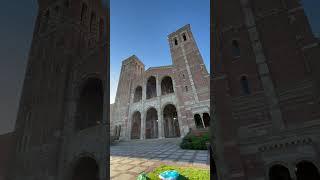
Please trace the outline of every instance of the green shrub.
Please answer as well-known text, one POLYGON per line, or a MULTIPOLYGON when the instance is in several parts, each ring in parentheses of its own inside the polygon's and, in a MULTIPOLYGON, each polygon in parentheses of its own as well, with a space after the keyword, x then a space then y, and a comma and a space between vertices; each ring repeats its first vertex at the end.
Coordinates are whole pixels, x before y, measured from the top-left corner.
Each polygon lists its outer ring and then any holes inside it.
POLYGON ((209 134, 207 133, 205 133, 199 136, 196 136, 190 133, 188 133, 183 139, 180 145, 181 148, 184 149, 204 150, 207 150, 206 143, 207 142, 209 141, 209 134))

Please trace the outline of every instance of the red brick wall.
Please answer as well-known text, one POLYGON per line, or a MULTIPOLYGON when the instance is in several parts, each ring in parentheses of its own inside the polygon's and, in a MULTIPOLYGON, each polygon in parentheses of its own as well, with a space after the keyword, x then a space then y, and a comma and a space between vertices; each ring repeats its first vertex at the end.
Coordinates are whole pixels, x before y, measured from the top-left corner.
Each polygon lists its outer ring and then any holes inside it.
POLYGON ((0 180, 4 180, 4 176, 5 177, 8 170, 9 162, 10 162, 10 158, 13 152, 14 152, 13 148, 14 138, 13 140, 13 135, 12 133, 8 133, 6 134, 0 135, 0 180))

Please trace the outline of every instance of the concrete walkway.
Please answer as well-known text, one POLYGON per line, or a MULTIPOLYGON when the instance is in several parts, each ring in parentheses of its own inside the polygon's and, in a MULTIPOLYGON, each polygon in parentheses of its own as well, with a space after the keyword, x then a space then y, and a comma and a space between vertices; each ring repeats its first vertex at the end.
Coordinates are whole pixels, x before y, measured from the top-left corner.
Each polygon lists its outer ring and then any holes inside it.
POLYGON ((171 138, 169 139, 160 139, 138 140, 123 142, 111 146, 110 157, 111 164, 110 173, 111 179, 118 179, 120 180, 129 179, 127 180, 134 179, 143 171, 147 172, 162 164, 173 165, 186 166, 190 166, 204 168, 209 169, 209 158, 208 151, 204 150, 184 150, 179 147, 181 140, 180 138, 171 138))

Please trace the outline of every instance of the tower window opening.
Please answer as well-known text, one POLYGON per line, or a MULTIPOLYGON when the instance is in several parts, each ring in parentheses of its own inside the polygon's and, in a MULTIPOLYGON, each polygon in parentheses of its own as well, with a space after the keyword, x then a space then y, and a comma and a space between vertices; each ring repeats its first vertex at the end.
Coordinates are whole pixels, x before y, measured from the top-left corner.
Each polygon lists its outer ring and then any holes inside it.
POLYGON ((100 19, 99 28, 99 34, 100 40, 102 40, 104 29, 104 22, 102 18, 100 19))
POLYGON ((56 6, 55 8, 55 12, 58 13, 59 11, 59 6, 56 6))
POLYGON ((248 80, 246 76, 242 76, 241 78, 241 82, 242 90, 243 94, 248 95, 252 92, 250 92, 249 84, 248 80))
POLYGON ((174 41, 175 45, 178 45, 178 41, 175 37, 174 41))
POLYGON ((96 16, 94 12, 91 13, 90 24, 90 32, 92 32, 94 23, 96 16))
POLYGON ((237 40, 233 40, 232 43, 232 56, 235 57, 239 57, 240 55, 240 49, 239 42, 237 40))
POLYGON ((82 5, 81 15, 81 19, 79 20, 83 21, 87 12, 87 5, 85 4, 82 5))
POLYGON ((183 40, 186 41, 187 39, 185 32, 183 35, 183 40))
POLYGON ((42 27, 42 31, 46 31, 47 27, 49 24, 50 15, 50 11, 49 10, 45 13, 43 22, 42 27))
POLYGON ((68 9, 69 5, 69 0, 65 0, 64 4, 66 8, 67 7, 68 9))
POLYGON ((189 87, 185 86, 185 91, 188 92, 188 88, 189 87))

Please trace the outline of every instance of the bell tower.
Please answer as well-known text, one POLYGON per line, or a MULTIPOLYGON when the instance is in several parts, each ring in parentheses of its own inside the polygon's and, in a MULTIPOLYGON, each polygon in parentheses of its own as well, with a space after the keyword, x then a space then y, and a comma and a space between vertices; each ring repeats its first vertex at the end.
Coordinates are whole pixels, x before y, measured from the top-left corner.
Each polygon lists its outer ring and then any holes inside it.
POLYGON ((106 168, 104 164, 106 157, 102 154, 107 154, 106 145, 107 133, 106 128, 105 100, 104 92, 106 88, 107 64, 106 30, 107 12, 100 0, 38 0, 38 14, 34 29, 33 38, 29 54, 24 83, 15 128, 16 145, 9 179, 72 179, 82 176, 81 173, 89 174, 93 177, 106 178, 106 168), (92 172, 77 172, 82 163, 97 169, 88 167, 92 172), (88 116, 92 118, 83 118, 88 116), (99 148, 97 144, 101 144, 99 148))

